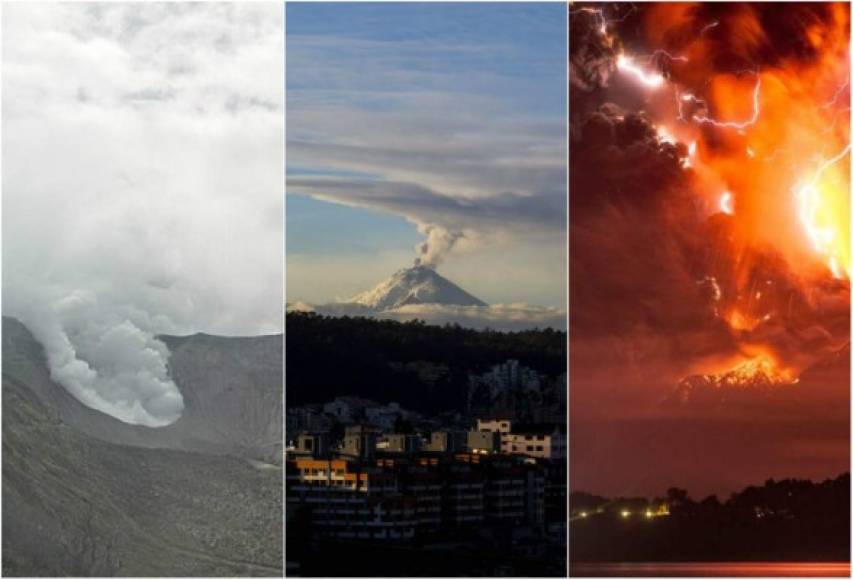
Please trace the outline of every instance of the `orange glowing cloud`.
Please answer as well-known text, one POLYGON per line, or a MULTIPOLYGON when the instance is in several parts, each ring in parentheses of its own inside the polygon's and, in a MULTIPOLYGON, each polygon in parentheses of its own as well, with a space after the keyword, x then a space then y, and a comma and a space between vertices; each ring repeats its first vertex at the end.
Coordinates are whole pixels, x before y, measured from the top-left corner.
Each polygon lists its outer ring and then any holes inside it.
POLYGON ((831 5, 828 18, 811 23, 803 36, 810 45, 792 55, 783 56, 768 64, 740 68, 742 63, 759 63, 758 56, 770 42, 753 5, 730 5, 717 23, 724 34, 726 54, 732 65, 727 69, 713 56, 720 43, 703 33, 696 19, 697 4, 657 4, 647 10, 647 36, 667 50, 686 55, 687 62, 670 62, 679 113, 670 130, 681 140, 694 143, 697 154, 688 160, 708 198, 708 205, 734 216, 734 238, 742 251, 755 246, 772 247, 798 268, 797 274, 812 277, 831 273, 836 277, 850 277, 849 106, 849 8, 844 4, 831 5))

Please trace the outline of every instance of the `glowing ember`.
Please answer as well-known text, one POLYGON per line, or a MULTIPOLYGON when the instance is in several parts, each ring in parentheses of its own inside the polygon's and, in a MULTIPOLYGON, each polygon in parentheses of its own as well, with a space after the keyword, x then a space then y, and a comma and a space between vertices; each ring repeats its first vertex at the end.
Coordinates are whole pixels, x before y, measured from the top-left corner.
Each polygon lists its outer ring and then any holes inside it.
POLYGON ((730 327, 735 330, 744 331, 744 330, 749 331, 757 327, 761 321, 748 316, 744 314, 738 309, 734 309, 727 317, 727 321, 730 327))
POLYGON ((778 385, 794 383, 796 379, 790 372, 779 368, 769 356, 760 355, 739 364, 729 371, 720 376, 718 386, 747 386, 759 383, 769 385, 778 385))

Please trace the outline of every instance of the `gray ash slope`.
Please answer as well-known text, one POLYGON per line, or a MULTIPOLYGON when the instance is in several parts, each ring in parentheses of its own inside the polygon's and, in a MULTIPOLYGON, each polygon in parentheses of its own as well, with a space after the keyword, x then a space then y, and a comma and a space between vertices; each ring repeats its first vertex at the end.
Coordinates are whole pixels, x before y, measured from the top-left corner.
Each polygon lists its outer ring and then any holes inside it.
POLYGON ((281 427, 281 337, 222 338, 199 335, 181 338, 163 337, 173 350, 169 368, 185 398, 185 416, 170 427, 156 430, 127 425, 82 405, 50 379, 41 347, 20 322, 3 318, 3 574, 9 576, 281 576, 282 530, 281 466, 257 461, 280 455, 281 427))

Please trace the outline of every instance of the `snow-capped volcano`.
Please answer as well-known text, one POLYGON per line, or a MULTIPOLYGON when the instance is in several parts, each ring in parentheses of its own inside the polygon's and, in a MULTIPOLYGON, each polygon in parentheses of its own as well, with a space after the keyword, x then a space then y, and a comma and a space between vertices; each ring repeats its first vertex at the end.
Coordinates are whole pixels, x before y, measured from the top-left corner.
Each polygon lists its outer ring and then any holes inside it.
POLYGON ((385 311, 413 304, 432 304, 470 306, 486 306, 486 303, 475 297, 440 275, 432 268, 425 266, 415 266, 410 268, 401 269, 372 289, 354 296, 349 302, 361 305, 376 311, 385 311))

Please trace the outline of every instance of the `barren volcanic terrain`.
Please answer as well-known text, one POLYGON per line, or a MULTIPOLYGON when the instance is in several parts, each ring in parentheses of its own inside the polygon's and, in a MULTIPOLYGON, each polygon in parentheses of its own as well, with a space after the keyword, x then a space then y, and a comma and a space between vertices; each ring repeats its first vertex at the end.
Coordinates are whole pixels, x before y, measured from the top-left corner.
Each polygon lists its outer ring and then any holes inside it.
POLYGON ((184 416, 168 427, 156 429, 129 425, 82 405, 61 386, 51 380, 42 348, 23 325, 13 319, 3 318, 3 574, 9 576, 282 576, 281 416, 281 336, 229 338, 207 336, 161 337, 171 349, 170 372, 185 398, 184 416))

